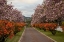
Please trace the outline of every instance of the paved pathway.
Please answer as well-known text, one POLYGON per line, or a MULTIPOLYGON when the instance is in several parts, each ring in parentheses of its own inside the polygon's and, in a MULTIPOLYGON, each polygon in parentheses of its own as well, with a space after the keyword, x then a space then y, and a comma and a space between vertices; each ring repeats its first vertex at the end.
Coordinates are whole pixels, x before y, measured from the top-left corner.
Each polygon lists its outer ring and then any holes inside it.
POLYGON ((26 29, 22 38, 20 41, 21 42, 54 42, 48 38, 40 33, 36 30, 33 28, 26 28, 26 29))

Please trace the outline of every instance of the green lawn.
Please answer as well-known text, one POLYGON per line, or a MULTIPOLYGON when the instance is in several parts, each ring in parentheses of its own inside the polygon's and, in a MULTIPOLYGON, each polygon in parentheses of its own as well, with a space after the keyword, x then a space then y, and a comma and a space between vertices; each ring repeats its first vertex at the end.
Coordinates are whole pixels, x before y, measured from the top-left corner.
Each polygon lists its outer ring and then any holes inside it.
POLYGON ((42 30, 38 29, 36 30, 38 30, 51 38, 57 41, 58 42, 64 42, 64 33, 58 31, 57 30, 56 35, 51 35, 53 34, 49 31, 46 31, 46 32, 42 30))
POLYGON ((18 42, 18 41, 20 38, 24 30, 24 28, 22 28, 22 30, 15 35, 12 39, 8 38, 7 38, 6 42, 18 42))

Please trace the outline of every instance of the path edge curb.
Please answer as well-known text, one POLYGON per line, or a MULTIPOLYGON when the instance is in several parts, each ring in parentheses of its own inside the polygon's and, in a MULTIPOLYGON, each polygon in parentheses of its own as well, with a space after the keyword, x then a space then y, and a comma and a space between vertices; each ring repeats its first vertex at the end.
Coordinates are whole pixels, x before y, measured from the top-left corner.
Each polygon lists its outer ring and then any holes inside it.
POLYGON ((25 28, 18 42, 20 42, 24 34, 26 27, 25 28))
POLYGON ((39 31, 33 27, 33 28, 43 35, 52 40, 55 42, 58 42, 56 41, 43 33, 39 31))

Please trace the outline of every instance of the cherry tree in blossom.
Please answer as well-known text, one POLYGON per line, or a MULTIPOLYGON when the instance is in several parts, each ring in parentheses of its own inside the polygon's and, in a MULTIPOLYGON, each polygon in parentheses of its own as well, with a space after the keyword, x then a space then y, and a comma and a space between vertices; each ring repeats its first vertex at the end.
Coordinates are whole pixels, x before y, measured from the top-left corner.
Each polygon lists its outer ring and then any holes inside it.
POLYGON ((62 20, 63 22, 64 20, 64 7, 63 9, 64 5, 64 0, 44 0, 44 3, 42 5, 38 5, 36 9, 35 8, 35 12, 33 16, 32 17, 32 23, 36 23, 40 23, 44 21, 45 22, 58 22, 60 25, 62 20), (59 19, 60 19, 60 20, 59 21, 59 19), (38 21, 39 21, 40 22, 38 22, 38 21))
POLYGON ((23 12, 16 10, 18 9, 13 9, 13 5, 9 4, 7 4, 7 0, 0 0, 0 20, 7 20, 17 22, 23 22, 24 20, 22 13, 23 12))

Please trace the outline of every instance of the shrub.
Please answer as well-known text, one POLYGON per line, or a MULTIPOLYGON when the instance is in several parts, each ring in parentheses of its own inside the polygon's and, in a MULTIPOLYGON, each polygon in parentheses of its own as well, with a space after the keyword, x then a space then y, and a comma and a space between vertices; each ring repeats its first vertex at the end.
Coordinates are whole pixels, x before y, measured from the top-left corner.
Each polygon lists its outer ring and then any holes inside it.
POLYGON ((7 37, 12 38, 14 35, 14 33, 18 33, 16 31, 20 32, 18 31, 22 30, 20 29, 25 26, 25 23, 18 23, 12 22, 5 20, 0 20, 0 42, 5 42, 5 40, 7 37))
POLYGON ((56 34, 56 30, 55 30, 57 26, 57 24, 55 23, 42 23, 38 24, 34 24, 35 26, 33 27, 39 27, 39 28, 44 30, 44 31, 48 30, 51 31, 51 32, 54 36, 56 34))

